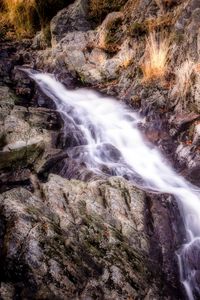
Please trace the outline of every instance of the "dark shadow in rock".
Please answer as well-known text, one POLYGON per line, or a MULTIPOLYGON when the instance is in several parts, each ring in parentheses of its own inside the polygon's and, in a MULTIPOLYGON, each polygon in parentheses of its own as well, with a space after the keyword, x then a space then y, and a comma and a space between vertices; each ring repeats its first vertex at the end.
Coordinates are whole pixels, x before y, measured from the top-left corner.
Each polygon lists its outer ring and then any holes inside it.
POLYGON ((146 231, 150 239, 150 256, 154 267, 155 275, 156 277, 159 273, 162 278, 166 288, 168 284, 175 288, 172 292, 173 297, 175 297, 171 299, 180 299, 180 295, 183 290, 180 282, 179 281, 179 273, 178 260, 175 251, 180 249, 185 240, 186 234, 184 224, 177 204, 175 200, 171 195, 163 194, 159 194, 147 193, 146 198, 146 231), (163 252, 165 254, 163 257, 163 252))
POLYGON ((200 165, 198 165, 194 167, 189 170, 187 170, 187 173, 185 175, 187 180, 191 182, 193 184, 199 187, 200 187, 200 165))

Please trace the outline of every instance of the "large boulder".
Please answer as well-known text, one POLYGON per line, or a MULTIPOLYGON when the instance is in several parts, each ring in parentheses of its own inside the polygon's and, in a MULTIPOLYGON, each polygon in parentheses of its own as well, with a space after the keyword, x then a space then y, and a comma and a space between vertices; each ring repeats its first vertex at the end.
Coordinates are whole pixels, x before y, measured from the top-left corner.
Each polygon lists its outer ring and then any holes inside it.
POLYGON ((0 98, 0 168, 1 172, 0 177, 0 185, 7 185, 11 182, 20 182, 29 179, 31 170, 37 170, 38 166, 37 164, 44 164, 48 153, 52 153, 53 156, 57 150, 55 149, 57 141, 58 131, 61 126, 60 118, 54 110, 50 109, 29 107, 29 109, 23 106, 16 105, 19 100, 11 91, 8 87, 2 86, 0 89, 1 93, 0 98))
MULTIPOLYGON (((172 296, 176 290, 165 281, 164 277, 160 276, 155 262, 151 256, 151 239, 149 234, 146 230, 147 223, 145 194, 123 179, 119 178, 113 178, 86 183, 75 180, 69 181, 55 175, 50 175, 48 183, 37 185, 37 197, 26 189, 18 188, 11 190, 0 195, 0 212, 1 220, 0 233, 1 241, 0 245, 1 291, 2 299, 13 299, 16 295, 21 299, 49 299, 53 298, 60 299, 137 299, 170 299, 178 299, 172 296), (167 287, 169 291, 165 292, 163 287, 167 287)), ((161 242, 159 232, 156 232, 157 246, 161 242)), ((164 225, 163 218, 159 217, 160 226, 164 225)))
POLYGON ((91 25, 90 24, 87 20, 88 10, 88 1, 86 0, 76 0, 75 3, 66 8, 62 10, 53 18, 51 22, 51 26, 52 44, 54 45, 62 39, 66 34, 66 33, 74 31, 87 31, 91 29, 91 25))

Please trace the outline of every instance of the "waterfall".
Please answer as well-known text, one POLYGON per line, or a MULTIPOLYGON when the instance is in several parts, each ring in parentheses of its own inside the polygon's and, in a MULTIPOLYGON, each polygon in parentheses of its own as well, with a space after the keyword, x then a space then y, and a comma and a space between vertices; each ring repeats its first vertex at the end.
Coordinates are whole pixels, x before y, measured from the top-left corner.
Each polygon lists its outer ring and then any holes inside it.
POLYGON ((144 138, 138 128, 138 123, 141 122, 140 116, 133 112, 126 106, 111 98, 101 96, 93 91, 85 89, 72 90, 68 90, 51 75, 46 74, 36 73, 29 71, 29 76, 36 81, 42 91, 55 102, 57 109, 61 114, 66 127, 68 122, 71 122, 75 128, 81 132, 84 138, 84 144, 69 150, 69 155, 80 162, 84 162, 89 169, 98 174, 103 174, 106 170, 110 170, 110 174, 124 177, 134 181, 142 186, 146 189, 150 189, 162 193, 168 193, 173 194, 182 209, 181 209, 187 233, 187 243, 183 245, 179 252, 178 257, 181 281, 185 288, 189 300, 199 299, 200 295, 200 197, 199 190, 176 173, 170 165, 154 146, 148 143, 144 138))

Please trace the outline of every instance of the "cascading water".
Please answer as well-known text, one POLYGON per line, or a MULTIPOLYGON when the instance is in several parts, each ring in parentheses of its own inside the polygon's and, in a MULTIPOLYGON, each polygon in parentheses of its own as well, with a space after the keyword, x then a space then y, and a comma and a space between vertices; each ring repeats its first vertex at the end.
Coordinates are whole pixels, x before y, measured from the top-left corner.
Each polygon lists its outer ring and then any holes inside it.
POLYGON ((69 155, 80 162, 84 162, 93 172, 102 174, 105 169, 111 170, 113 175, 123 176, 127 178, 137 180, 143 187, 157 191, 161 193, 172 193, 177 200, 181 208, 187 234, 187 242, 178 253, 181 281, 185 288, 188 298, 191 300, 200 298, 200 194, 198 190, 175 172, 156 149, 145 141, 137 126, 140 119, 138 115, 130 110, 124 105, 110 98, 102 97, 98 94, 92 91, 81 89, 72 91, 68 90, 52 76, 47 74, 34 73, 29 70, 29 76, 33 78, 45 94, 53 100, 62 116, 66 126, 68 121, 72 122, 74 127, 81 132, 84 137, 85 144, 69 150, 69 155))

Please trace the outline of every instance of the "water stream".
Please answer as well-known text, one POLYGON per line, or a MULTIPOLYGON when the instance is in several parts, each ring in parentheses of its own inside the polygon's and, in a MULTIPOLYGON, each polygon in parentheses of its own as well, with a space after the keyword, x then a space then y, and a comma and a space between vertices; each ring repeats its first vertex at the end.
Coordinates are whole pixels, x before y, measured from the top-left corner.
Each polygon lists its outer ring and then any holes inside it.
POLYGON ((173 194, 180 206, 182 212, 187 234, 187 243, 183 245, 179 252, 178 257, 181 281, 186 291, 189 300, 200 299, 200 192, 193 186, 183 178, 177 174, 157 149, 146 141, 138 128, 138 123, 141 122, 140 117, 124 105, 113 99, 107 97, 103 97, 93 91, 84 89, 72 90, 68 90, 51 75, 38 73, 29 72, 29 76, 33 78, 39 86, 42 91, 55 102, 57 109, 61 114, 66 127, 69 120, 77 130, 81 131, 84 138, 84 144, 69 150, 69 155, 80 162, 84 162, 90 170, 98 174, 104 173, 106 169, 112 170, 111 174, 125 177, 135 181, 146 189, 150 189, 162 193, 168 193, 173 194))

